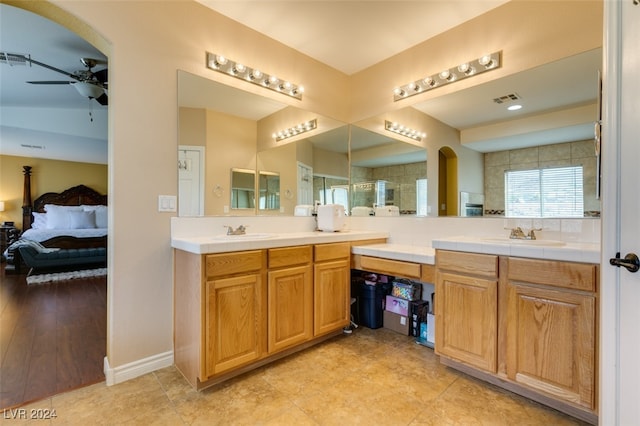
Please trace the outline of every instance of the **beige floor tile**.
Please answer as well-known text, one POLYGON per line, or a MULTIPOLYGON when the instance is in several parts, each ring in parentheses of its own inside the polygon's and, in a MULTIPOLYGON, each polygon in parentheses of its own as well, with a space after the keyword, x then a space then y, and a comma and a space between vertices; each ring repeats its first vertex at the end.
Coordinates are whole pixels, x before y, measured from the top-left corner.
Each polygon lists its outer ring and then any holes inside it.
POLYGON ((397 425, 581 425, 579 421, 536 403, 443 366, 430 348, 418 345, 409 337, 384 329, 359 328, 350 335, 343 335, 200 392, 194 390, 175 367, 168 367, 129 381, 109 387, 103 383, 66 393, 23 407, 26 411, 47 409, 58 416, 52 420, 7 419, 7 412, 0 421, 0 426, 27 424, 50 425, 232 425, 397 425))
POLYGON ((52 398, 52 408, 56 409, 58 416, 55 423, 70 425, 85 425, 89 423, 100 425, 108 425, 126 422, 147 412, 151 412, 170 403, 153 373, 133 379, 115 386, 107 386, 103 383, 90 386, 79 390, 58 395, 52 398))

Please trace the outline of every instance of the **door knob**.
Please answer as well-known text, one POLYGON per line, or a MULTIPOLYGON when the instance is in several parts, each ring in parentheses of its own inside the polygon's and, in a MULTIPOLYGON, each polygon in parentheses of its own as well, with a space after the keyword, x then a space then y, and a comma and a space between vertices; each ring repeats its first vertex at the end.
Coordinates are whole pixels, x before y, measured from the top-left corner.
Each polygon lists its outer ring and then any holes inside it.
POLYGON ((617 253, 615 258, 610 258, 610 264, 614 266, 621 267, 621 266, 627 268, 630 272, 634 273, 640 270, 640 260, 635 253, 630 253, 625 256, 624 259, 620 258, 620 253, 617 253))

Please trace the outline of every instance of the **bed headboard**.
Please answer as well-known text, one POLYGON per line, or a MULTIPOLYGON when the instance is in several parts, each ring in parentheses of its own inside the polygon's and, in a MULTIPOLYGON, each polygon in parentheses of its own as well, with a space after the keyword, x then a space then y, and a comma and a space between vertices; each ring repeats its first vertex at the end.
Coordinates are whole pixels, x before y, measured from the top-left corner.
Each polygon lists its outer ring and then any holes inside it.
POLYGON ((33 205, 33 212, 45 212, 44 208, 45 204, 51 204, 68 206, 83 205, 107 205, 107 195, 102 195, 90 188, 84 185, 79 185, 68 189, 60 193, 49 192, 42 195, 34 200, 33 205))

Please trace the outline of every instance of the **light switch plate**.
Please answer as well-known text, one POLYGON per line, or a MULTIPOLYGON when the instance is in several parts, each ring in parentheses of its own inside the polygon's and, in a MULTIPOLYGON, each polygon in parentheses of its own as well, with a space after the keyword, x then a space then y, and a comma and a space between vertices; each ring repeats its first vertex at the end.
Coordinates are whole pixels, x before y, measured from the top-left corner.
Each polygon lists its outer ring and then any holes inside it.
POLYGON ((177 212, 177 197, 174 195, 158 195, 158 212, 177 212))

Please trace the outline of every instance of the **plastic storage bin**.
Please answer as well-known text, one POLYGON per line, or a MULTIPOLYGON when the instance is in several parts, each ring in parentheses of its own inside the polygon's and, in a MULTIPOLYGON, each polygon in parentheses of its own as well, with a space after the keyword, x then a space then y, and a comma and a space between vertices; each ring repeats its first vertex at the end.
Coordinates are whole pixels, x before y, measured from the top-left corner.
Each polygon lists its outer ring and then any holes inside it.
POLYGON ((385 298, 391 291, 391 283, 377 283, 373 285, 361 283, 360 288, 358 305, 359 307, 359 317, 360 325, 374 329, 381 328, 383 325, 383 317, 385 298))

